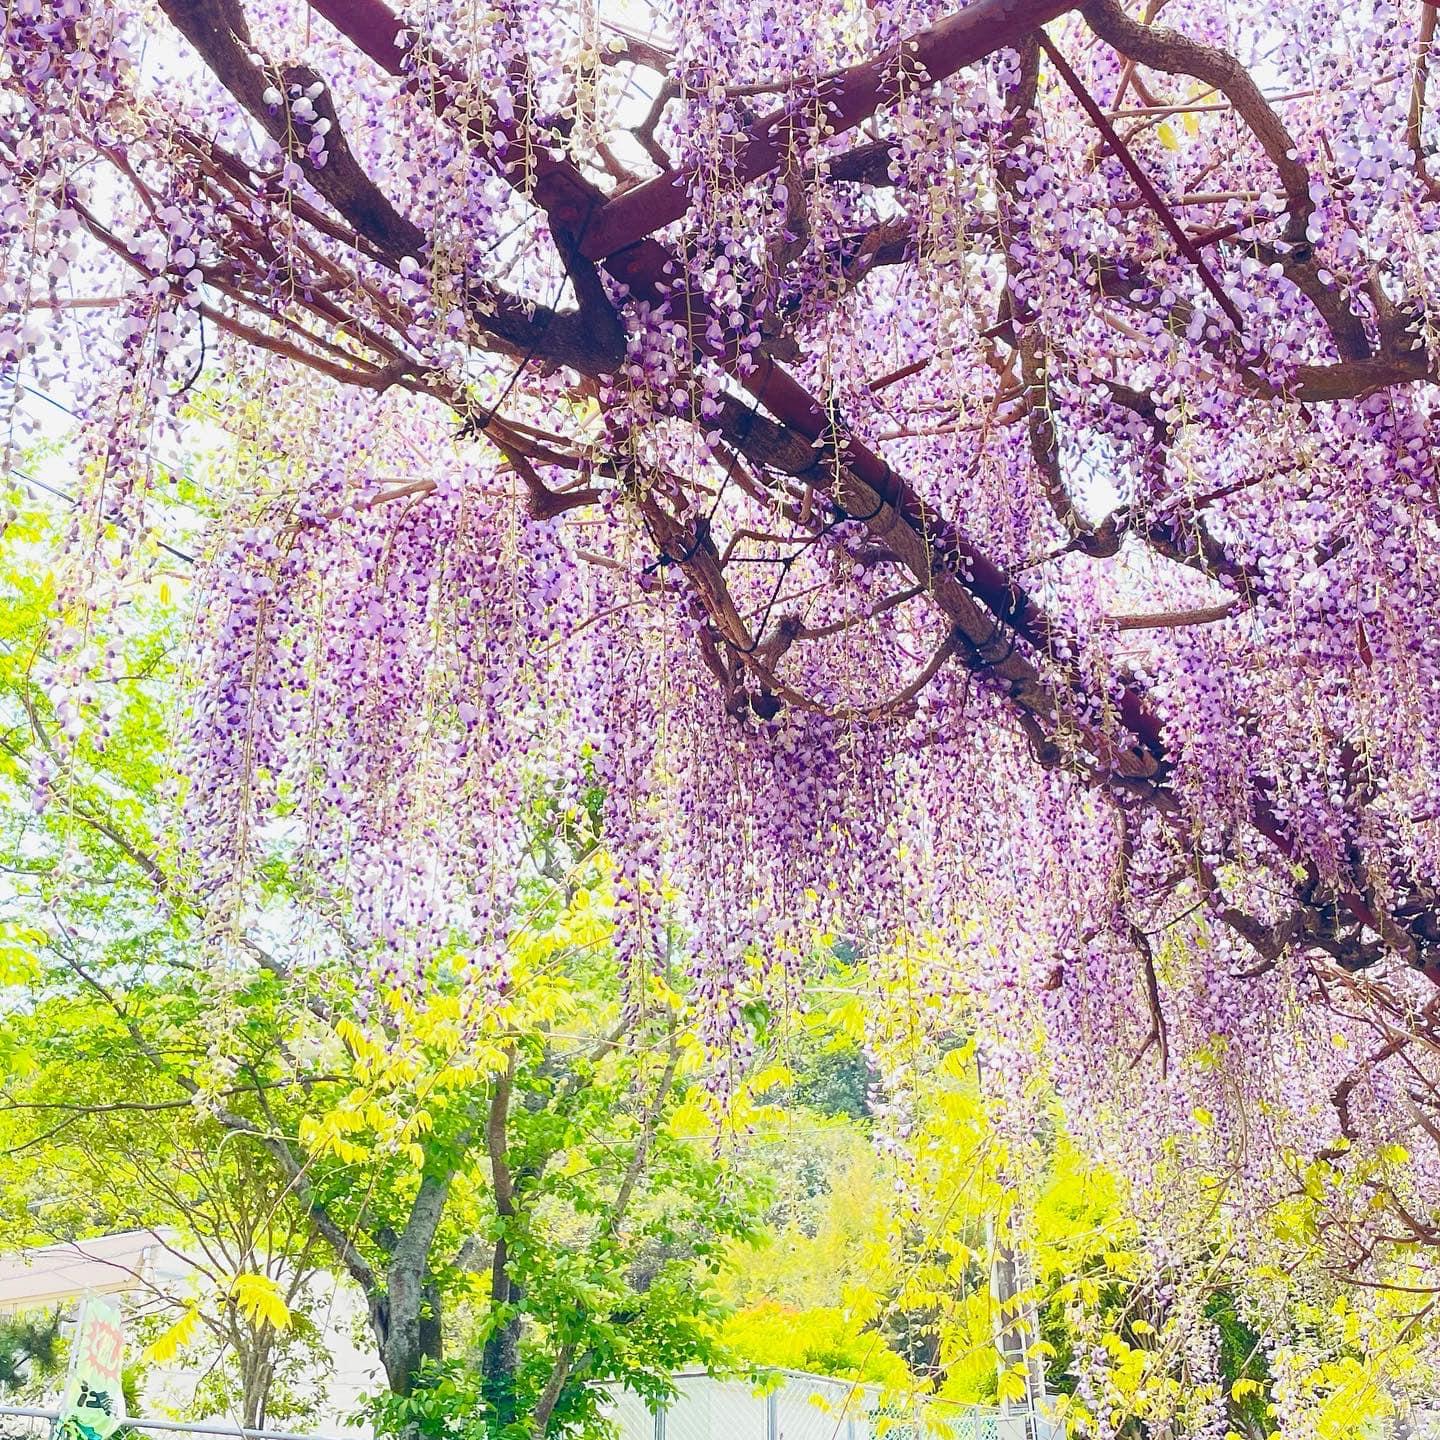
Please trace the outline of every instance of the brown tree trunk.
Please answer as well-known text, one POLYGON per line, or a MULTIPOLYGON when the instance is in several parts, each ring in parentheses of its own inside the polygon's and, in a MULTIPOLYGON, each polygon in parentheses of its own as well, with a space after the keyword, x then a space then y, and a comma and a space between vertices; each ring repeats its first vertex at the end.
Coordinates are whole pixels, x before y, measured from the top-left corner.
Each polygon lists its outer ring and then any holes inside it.
POLYGON ((242 1401, 241 1426, 247 1429, 264 1429, 269 1392, 274 1376, 273 1358, 270 1346, 261 1341, 251 1346, 237 1347, 237 1354, 240 1366, 242 1401))
POLYGON ((516 1378, 518 1370, 522 1320, 519 1312, 520 1290, 510 1279, 506 1271, 508 1252, 505 1239, 497 1240, 492 1263, 491 1305, 507 1309, 506 1318, 487 1338, 482 1351, 481 1390, 489 1433, 497 1436, 515 1421, 517 1409, 516 1378))

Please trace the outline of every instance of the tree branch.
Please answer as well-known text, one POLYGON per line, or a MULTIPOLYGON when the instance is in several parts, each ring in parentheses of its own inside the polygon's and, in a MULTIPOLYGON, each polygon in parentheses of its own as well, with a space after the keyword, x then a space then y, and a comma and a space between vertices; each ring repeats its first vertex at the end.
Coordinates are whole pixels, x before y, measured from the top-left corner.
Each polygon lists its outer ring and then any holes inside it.
MULTIPOLYGON (((1065 0, 976 0, 961 11, 889 48, 878 57, 815 84, 803 112, 825 111, 830 135, 845 133, 900 96, 929 88, 1072 8, 1065 0)), ((582 252, 598 260, 631 246, 688 213, 691 173, 670 170, 608 201, 587 232, 582 252)), ((788 105, 757 121, 736 149, 731 181, 738 187, 779 167, 795 142, 794 107, 788 105)))

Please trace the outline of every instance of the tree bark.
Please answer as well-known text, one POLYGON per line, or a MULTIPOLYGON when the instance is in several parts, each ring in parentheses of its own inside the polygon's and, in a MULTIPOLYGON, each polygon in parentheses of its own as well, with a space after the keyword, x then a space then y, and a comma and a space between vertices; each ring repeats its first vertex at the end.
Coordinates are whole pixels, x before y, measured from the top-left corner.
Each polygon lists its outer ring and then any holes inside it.
MULTIPOLYGON (((508 1242, 503 1230, 496 1240, 491 1265, 492 1330, 483 1347, 481 1383, 489 1433, 497 1435, 515 1421, 517 1408, 516 1387, 522 1319, 519 1310, 521 1291, 508 1274, 508 1242), (492 1316, 501 1314, 505 1317, 496 1325, 492 1316)), ((517 1217, 515 1182, 508 1163, 508 1120, 517 1059, 512 1049, 505 1072, 498 1077, 488 1113, 486 1131, 496 1210, 502 1224, 517 1217)))
POLYGON ((247 1429, 263 1429, 271 1384, 274 1378, 271 1354, 271 1345, 259 1343, 252 1347, 237 1347, 237 1355, 240 1362, 242 1402, 241 1426, 247 1429))
POLYGON ((439 1175, 432 1172, 423 1177, 403 1234, 394 1240, 383 1283, 366 1287, 370 1322, 390 1390, 397 1395, 409 1395, 424 1361, 442 1360, 442 1300, 430 1272, 430 1254, 451 1186, 454 1172, 439 1175))
POLYGON ((371 1325, 389 1389, 396 1395, 408 1395, 413 1391, 417 1377, 425 1361, 439 1362, 443 1357, 441 1328, 442 1302, 434 1284, 418 1274, 401 1276, 397 1292, 392 1271, 391 1287, 387 1292, 367 1297, 371 1325))
POLYGON ((519 1364, 522 1318, 519 1309, 521 1290, 505 1275, 506 1247, 503 1239, 497 1243, 492 1268, 492 1306, 506 1308, 506 1319, 488 1336, 482 1351, 481 1392, 485 1407, 487 1429, 493 1435, 498 1435, 515 1422, 518 1407, 516 1381, 519 1364))

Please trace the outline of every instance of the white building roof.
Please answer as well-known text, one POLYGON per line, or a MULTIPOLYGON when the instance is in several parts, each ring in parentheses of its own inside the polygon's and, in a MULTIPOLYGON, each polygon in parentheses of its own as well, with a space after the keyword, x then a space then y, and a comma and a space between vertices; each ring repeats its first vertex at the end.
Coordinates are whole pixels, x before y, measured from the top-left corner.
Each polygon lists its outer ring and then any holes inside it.
POLYGON ((0 1312, 50 1305, 90 1294, 114 1293, 142 1287, 159 1265, 168 1270, 176 1264, 159 1235, 149 1230, 138 1230, 40 1247, 0 1258, 0 1312))

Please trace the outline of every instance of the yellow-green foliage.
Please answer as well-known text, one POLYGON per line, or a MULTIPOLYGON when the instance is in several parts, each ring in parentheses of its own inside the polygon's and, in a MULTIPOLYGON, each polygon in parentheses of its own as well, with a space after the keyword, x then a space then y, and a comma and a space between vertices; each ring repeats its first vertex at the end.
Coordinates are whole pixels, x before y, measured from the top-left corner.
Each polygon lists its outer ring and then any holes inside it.
POLYGON ((902 1359, 887 1347, 877 1334, 863 1330, 854 1312, 842 1306, 793 1307, 776 1301, 761 1301, 729 1316, 720 1327, 719 1337, 729 1350, 753 1363, 796 1369, 901 1388, 908 1386, 911 1376, 902 1359))

